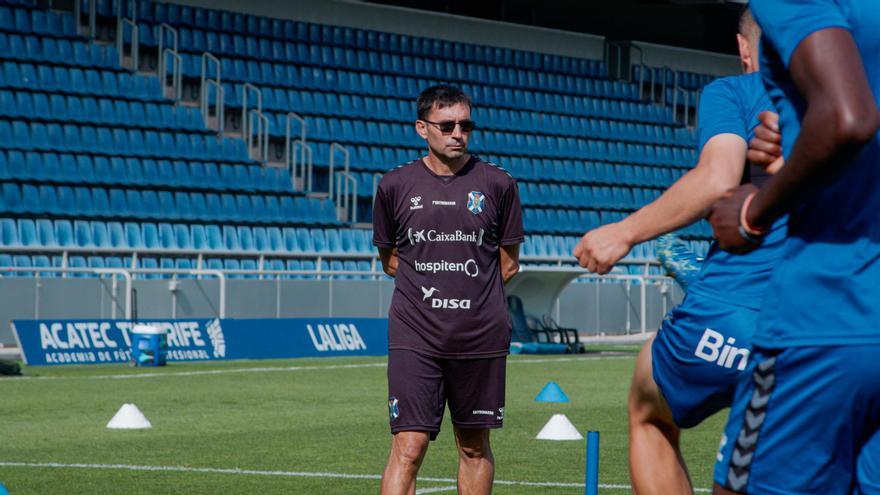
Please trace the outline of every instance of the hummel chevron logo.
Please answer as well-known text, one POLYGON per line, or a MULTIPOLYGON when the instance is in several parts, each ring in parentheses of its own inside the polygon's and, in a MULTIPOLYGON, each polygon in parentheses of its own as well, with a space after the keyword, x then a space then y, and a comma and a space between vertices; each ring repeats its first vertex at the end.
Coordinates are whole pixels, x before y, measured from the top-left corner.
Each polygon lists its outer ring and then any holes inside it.
POLYGON ((775 383, 775 374, 771 374, 763 376, 757 372, 755 372, 753 377, 756 384, 761 388, 765 390, 772 388, 775 383))
POLYGON ((749 475, 748 470, 737 476, 732 468, 730 469, 728 475, 728 483, 730 488, 736 491, 742 491, 745 487, 747 483, 749 475))
POLYGON ((766 413, 763 412, 757 415, 754 414, 751 410, 747 410, 745 418, 748 429, 753 431, 758 429, 761 425, 765 419, 766 413))
POLYGON ((757 369, 764 373, 771 370, 775 366, 776 356, 768 359, 757 364, 757 369))
POLYGON ((745 429, 740 431, 737 440, 737 442, 734 449, 740 448, 745 449, 750 449, 754 447, 757 441, 758 436, 758 432, 756 431, 749 433, 747 433, 745 429))
POLYGON ((762 393, 758 390, 754 390, 749 406, 750 408, 757 409, 761 409, 765 407, 769 401, 770 397, 770 393, 762 393))
POLYGON ((752 452, 742 455, 738 449, 734 449, 731 460, 732 464, 738 467, 748 467, 751 462, 754 453, 752 452))

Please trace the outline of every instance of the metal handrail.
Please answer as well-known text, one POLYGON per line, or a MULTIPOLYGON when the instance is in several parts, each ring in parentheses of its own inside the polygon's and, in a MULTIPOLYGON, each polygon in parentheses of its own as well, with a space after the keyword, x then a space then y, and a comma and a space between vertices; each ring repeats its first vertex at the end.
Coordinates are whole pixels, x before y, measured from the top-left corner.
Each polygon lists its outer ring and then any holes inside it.
POLYGON ((633 42, 630 46, 631 51, 632 50, 636 50, 638 53, 639 59, 638 64, 641 65, 645 65, 644 62, 644 53, 641 47, 634 43, 633 42))
POLYGON ((254 147, 254 142, 256 142, 258 153, 258 160, 264 162, 268 161, 269 125, 269 119, 259 109, 252 109, 248 114, 248 132, 246 139, 249 153, 251 153, 254 147), (257 121, 256 132, 254 132, 254 125, 249 121, 255 118, 257 121), (253 138, 256 134, 256 139, 253 138))
POLYGON ((340 143, 335 141, 330 143, 329 170, 329 198, 333 200, 334 188, 335 162, 335 154, 334 152, 338 150, 344 154, 345 158, 343 171, 347 174, 350 170, 350 154, 346 147, 340 143))
POLYGON ((132 275, 127 269, 107 268, 102 269, 98 268, 93 272, 99 275, 103 274, 112 275, 122 275, 126 281, 126 288, 125 293, 126 297, 125 302, 125 319, 131 319, 132 307, 131 292, 132 294, 132 275))
POLYGON ((58 267, 5 267, 0 269, 0 273, 8 272, 23 273, 32 272, 36 274, 36 278, 40 278, 38 274, 47 272, 64 274, 73 273, 83 273, 101 275, 121 275, 126 281, 126 290, 125 311, 126 319, 130 319, 132 307, 131 297, 132 279, 132 270, 117 268, 80 268, 58 267))
POLYGON ((165 79, 164 75, 166 74, 165 67, 166 63, 165 58, 165 50, 170 48, 165 47, 165 34, 167 33, 171 34, 172 40, 172 45, 170 49, 175 55, 178 51, 178 45, 179 35, 177 29, 166 23, 162 23, 156 28, 158 40, 157 53, 158 59, 158 69, 164 88, 165 84, 165 79))
POLYGON ((206 269, 199 269, 197 270, 189 270, 188 273, 192 275, 212 275, 217 277, 219 281, 220 300, 219 305, 219 318, 226 318, 226 277, 223 271, 206 269))
MULTIPOLYGON (((89 0, 89 22, 88 26, 89 32, 88 39, 94 39, 96 35, 96 16, 97 4, 96 0, 89 0)), ((82 0, 74 0, 74 15, 78 32, 81 25, 82 17, 82 0)), ((116 36, 119 36, 118 31, 116 36)))
POLYGON ((172 82, 171 86, 174 94, 175 103, 179 102, 182 97, 182 69, 183 61, 182 57, 177 51, 170 48, 166 48, 161 58, 163 62, 161 67, 160 76, 163 92, 167 86, 167 65, 164 61, 168 55, 171 55, 173 61, 172 66, 172 82))
POLYGON ((357 223, 357 192, 358 186, 357 181, 353 175, 347 172, 336 172, 342 178, 337 181, 337 189, 336 193, 337 203, 337 218, 342 221, 346 221, 350 223, 357 223), (345 218, 339 218, 339 207, 345 214, 345 218))
POLYGON ((662 87, 662 104, 665 105, 667 104, 667 94, 666 96, 667 82, 666 71, 669 71, 673 73, 673 82, 672 87, 677 89, 678 85, 678 72, 668 66, 663 66, 661 69, 663 70, 662 87))
MULTIPOLYGON (((657 280, 666 283, 673 283, 669 277, 661 276, 612 274, 604 275, 586 274, 576 277, 579 279, 599 279, 621 281, 627 282, 627 289, 629 289, 629 281, 638 281, 640 294, 640 326, 641 334, 647 334, 647 320, 646 316, 647 308, 647 282, 650 280, 657 280)), ((629 311, 627 308, 627 333, 629 333, 629 311)))
POLYGON ((293 148, 292 151, 292 162, 288 163, 293 189, 297 190, 297 180, 299 179, 304 191, 308 192, 312 192, 313 188, 313 149, 310 145, 299 140, 293 140, 291 144, 293 148), (302 147, 301 154, 303 159, 300 164, 297 159, 298 154, 297 151, 298 147, 302 147))
MULTIPOLYGON (((136 22, 137 18, 136 0, 129 0, 124 2, 127 7, 128 12, 127 13, 129 18, 136 22)), ((126 15, 122 8, 123 4, 122 0, 117 2, 117 10, 116 15, 118 20, 126 15)))
MULTIPOLYGON (((196 256, 205 254, 214 257, 256 258, 261 252, 257 251, 225 250, 167 249, 161 248, 155 249, 63 247, 56 247, 52 248, 29 246, 20 246, 16 247, 4 246, 1 252, 10 253, 34 253, 59 254, 65 257, 72 254, 127 255, 150 256, 196 256)), ((370 260, 378 257, 376 252, 358 253, 348 253, 269 251, 262 252, 273 258, 296 259, 319 259, 323 258, 343 260, 350 259, 370 260)), ((575 263, 573 258, 554 256, 521 255, 520 260, 524 262, 547 263, 555 263, 559 266, 564 267, 564 263, 575 263)), ((659 262, 652 258, 631 258, 618 261, 617 265, 642 265, 659 266, 659 262)), ((28 271, 45 270, 36 266, 23 270, 28 271)), ((0 275, 3 271, 13 267, 0 267, 0 275)))
POLYGON ((120 66, 124 66, 124 32, 126 25, 131 26, 131 50, 132 66, 131 71, 136 72, 139 67, 139 27, 132 19, 122 18, 117 21, 117 38, 116 42, 120 66))
MULTIPOLYGON (((306 143, 307 125, 306 120, 301 116, 295 112, 288 112, 285 119, 285 162, 288 167, 290 167, 292 161, 296 162, 297 157, 291 155, 296 153, 294 149, 295 145, 291 142, 293 125, 294 120, 295 121, 300 123, 300 131, 298 141, 304 144, 306 143)), ((303 155, 301 158, 303 163, 305 163, 305 158, 306 148, 304 147, 300 150, 303 155)))
POLYGON ((248 110, 248 96, 252 91, 256 96, 257 103, 256 110, 262 114, 262 94, 260 89, 250 83, 244 83, 242 86, 242 111, 241 115, 242 125, 242 136, 246 139, 250 132, 248 118, 249 113, 248 110))
POLYGON ((673 90, 673 101, 672 105, 673 113, 677 120, 678 96, 680 92, 683 95, 684 107, 684 123, 686 127, 690 127, 690 92, 682 87, 676 86, 673 90))
POLYGON ((218 134, 222 134, 225 123, 225 89, 222 85, 220 60, 209 52, 203 52, 201 62, 200 95, 200 107, 203 119, 207 127, 210 119, 210 90, 214 87, 215 93, 214 113, 217 118, 217 129, 218 134), (213 63, 216 73, 213 78, 209 76, 209 64, 213 63))

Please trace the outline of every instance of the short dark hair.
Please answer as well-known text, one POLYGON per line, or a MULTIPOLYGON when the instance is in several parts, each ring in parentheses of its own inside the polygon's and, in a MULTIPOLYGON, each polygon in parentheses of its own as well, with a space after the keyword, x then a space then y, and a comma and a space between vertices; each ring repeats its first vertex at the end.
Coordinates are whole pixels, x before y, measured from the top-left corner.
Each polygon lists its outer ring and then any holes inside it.
POLYGON ((444 108, 463 103, 470 107, 472 106, 471 100, 468 95, 459 88, 448 85, 438 85, 427 88, 422 91, 417 100, 417 118, 421 120, 425 119, 435 105, 439 108, 444 108))
POLYGON ((753 34, 757 29, 760 33, 760 29, 750 9, 747 4, 741 11, 738 24, 738 33, 747 37, 753 34))

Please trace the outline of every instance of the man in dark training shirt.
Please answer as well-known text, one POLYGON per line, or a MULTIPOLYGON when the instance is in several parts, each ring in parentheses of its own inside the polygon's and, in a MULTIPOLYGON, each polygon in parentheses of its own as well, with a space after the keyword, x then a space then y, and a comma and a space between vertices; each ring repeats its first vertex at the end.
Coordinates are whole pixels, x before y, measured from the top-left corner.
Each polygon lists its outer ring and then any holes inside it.
POLYGON ((415 493, 416 476, 430 442, 438 435, 447 400, 459 455, 458 487, 461 494, 489 494, 492 488, 494 461, 489 442, 489 429, 502 427, 504 413, 505 365, 512 331, 502 285, 518 271, 519 244, 524 240, 521 209, 516 181, 503 169, 467 153, 468 139, 476 124, 471 120, 471 99, 456 87, 438 86, 427 88, 419 97, 416 130, 428 143, 428 155, 386 173, 378 186, 373 214, 374 238, 385 272, 395 278, 395 289, 389 313, 388 404, 393 443, 382 481, 382 495, 415 493))

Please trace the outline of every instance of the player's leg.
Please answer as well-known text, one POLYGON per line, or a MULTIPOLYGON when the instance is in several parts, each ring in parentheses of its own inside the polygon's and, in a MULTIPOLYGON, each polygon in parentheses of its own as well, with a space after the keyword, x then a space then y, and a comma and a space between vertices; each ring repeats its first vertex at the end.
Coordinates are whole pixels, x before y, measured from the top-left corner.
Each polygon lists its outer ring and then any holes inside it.
POLYGON ((443 394, 443 374, 441 364, 436 360, 412 351, 398 350, 390 350, 388 359, 389 415, 392 437, 391 449, 381 483, 381 495, 411 495, 415 493, 417 474, 426 453, 430 440, 434 439, 439 432, 446 400, 443 394))
POLYGON ((628 404, 630 450, 629 454, 631 475, 634 492, 641 495, 654 493, 659 494, 691 493, 691 482, 679 448, 680 429, 675 425, 672 413, 653 377, 652 367, 652 348, 654 341, 653 336, 643 347, 638 357, 631 387, 628 404))
POLYGON ((495 461, 490 444, 490 430, 486 428, 464 428, 454 427, 455 438, 459 456, 458 481, 458 494, 463 495, 482 495, 491 493, 494 474, 495 461))
POLYGON ((876 434, 880 420, 880 363, 876 358, 880 345, 853 345, 849 346, 798 347, 781 350, 755 350, 748 377, 737 390, 715 471, 715 493, 764 493, 787 494, 816 493, 852 493, 858 486, 859 455, 870 448, 872 435, 876 434))
POLYGON ((430 433, 418 431, 402 431, 393 434, 391 450, 386 467, 383 473, 381 484, 381 495, 413 495, 415 491, 417 474, 427 451, 430 438, 430 433))
POLYGON ((457 444, 459 456, 458 486, 460 494, 481 495, 490 493, 494 476, 495 459, 491 450, 489 430, 502 427, 504 414, 506 357, 481 359, 447 360, 445 365, 446 393, 457 444))

